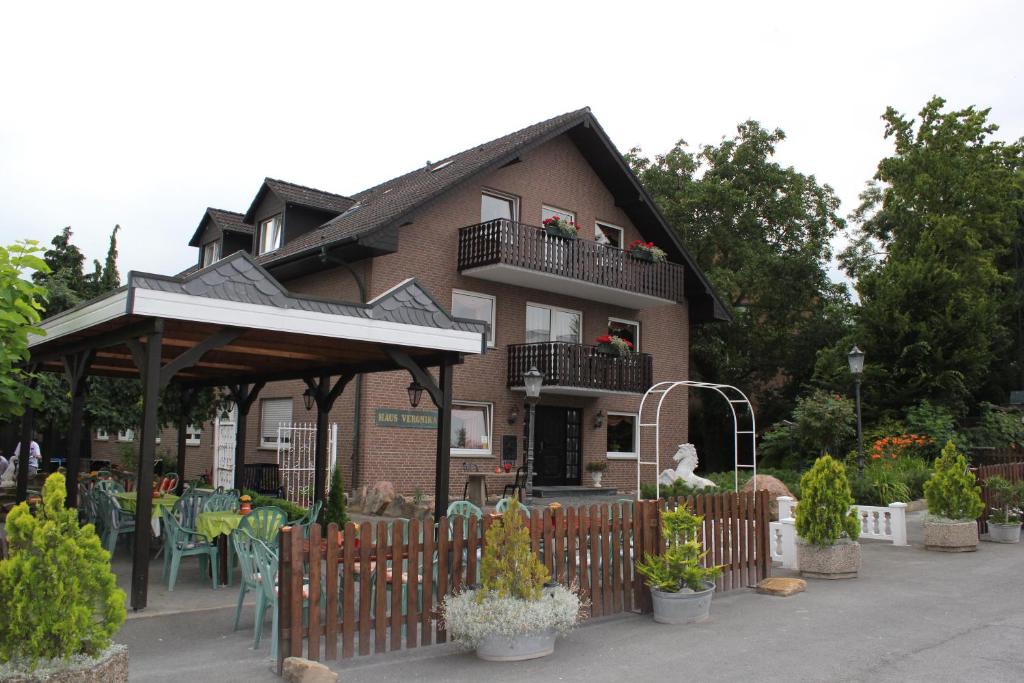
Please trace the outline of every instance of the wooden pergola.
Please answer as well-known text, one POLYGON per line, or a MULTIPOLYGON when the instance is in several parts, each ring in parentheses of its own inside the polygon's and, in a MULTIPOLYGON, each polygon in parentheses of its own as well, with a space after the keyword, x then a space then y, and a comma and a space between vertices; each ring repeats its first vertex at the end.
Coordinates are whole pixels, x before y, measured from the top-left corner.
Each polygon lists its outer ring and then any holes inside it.
MULTIPOLYGON (((131 272, 124 287, 41 322, 47 336, 31 340, 32 363, 37 369, 64 373, 70 383, 72 404, 67 459, 68 505, 76 504, 87 375, 142 379, 143 417, 140 432, 137 491, 152 489, 159 391, 173 381, 186 388, 225 387, 238 407, 234 481, 238 488, 244 459, 246 415, 266 382, 302 379, 308 386, 317 407, 317 439, 315 451, 314 498, 323 500, 327 473, 327 427, 329 411, 348 383, 358 374, 404 370, 430 395, 438 409, 435 496, 435 514, 444 515, 448 502, 453 367, 467 355, 486 351, 487 323, 454 318, 413 279, 404 281, 366 304, 352 304, 291 294, 245 252, 239 252, 184 278, 131 272), (429 371, 437 367, 437 380, 429 371)), ((139 495, 137 503, 131 605, 136 610, 146 607, 149 569, 151 498, 139 495)), ((29 408, 22 423, 22 452, 28 453, 33 417, 29 408)), ((27 466, 18 471, 17 496, 22 501, 27 493, 27 466)), ((179 449, 185 440, 179 430, 179 449)))

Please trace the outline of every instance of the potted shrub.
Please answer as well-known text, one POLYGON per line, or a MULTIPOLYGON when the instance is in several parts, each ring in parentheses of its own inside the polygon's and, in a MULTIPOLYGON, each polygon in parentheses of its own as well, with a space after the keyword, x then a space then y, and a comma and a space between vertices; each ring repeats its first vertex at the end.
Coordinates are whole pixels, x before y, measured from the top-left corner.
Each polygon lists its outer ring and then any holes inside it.
POLYGON ((125 593, 116 586, 116 578, 110 567, 110 555, 103 549, 92 525, 79 526, 77 510, 64 507, 66 496, 65 476, 55 472, 46 479, 41 503, 33 516, 25 502, 15 506, 7 516, 6 529, 10 556, 0 562, 0 603, 3 615, 0 619, 0 678, 11 677, 20 681, 48 680, 53 681, 101 680, 115 682, 128 681, 128 652, 124 645, 111 645, 111 639, 125 620, 125 593))
POLYGON ((704 518, 692 513, 686 506, 680 505, 676 510, 661 512, 662 530, 665 545, 660 555, 645 554, 643 560, 637 564, 637 570, 644 578, 651 591, 655 622, 670 624, 682 624, 699 622, 707 619, 715 586, 714 581, 722 569, 718 566, 703 567, 702 562, 707 553, 702 551, 696 536, 704 518))
POLYGON ((854 502, 844 465, 827 454, 818 458, 810 470, 802 476, 800 482, 801 500, 796 509, 797 564, 803 577, 833 579, 857 578, 861 557, 859 542, 860 524, 855 510, 850 510, 854 502))
POLYGON ((543 229, 547 235, 567 239, 576 239, 578 235, 578 225, 574 222, 565 218, 555 215, 543 221, 543 229))
POLYGON ((634 349, 632 342, 616 335, 606 334, 596 338, 597 350, 600 353, 616 356, 631 353, 634 349))
POLYGON ((658 263, 666 261, 666 252, 658 247, 652 242, 645 242, 639 239, 632 242, 627 248, 628 253, 635 258, 641 260, 658 263))
POLYGON ((493 661, 515 661, 538 658, 553 653, 556 637, 570 631, 580 618, 581 602, 575 590, 561 586, 548 584, 551 575, 531 550, 530 536, 518 501, 513 498, 505 513, 494 521, 486 535, 484 552, 480 570, 482 586, 445 598, 442 610, 448 634, 453 640, 475 648, 478 658, 493 661))
POLYGON ((1014 484, 1002 477, 996 476, 988 478, 985 482, 985 486, 991 495, 991 507, 987 522, 989 533, 989 540, 1004 543, 1018 543, 1020 539, 1022 515, 1021 507, 1024 503, 1024 481, 1014 484))
POLYGON ((925 549, 949 552, 968 552, 977 550, 978 530, 976 520, 984 509, 981 491, 964 455, 958 452, 953 442, 949 441, 935 462, 931 476, 924 486, 929 515, 924 522, 925 549))
POLYGON ((592 482, 595 487, 600 487, 602 482, 603 473, 607 468, 607 462, 603 460, 589 461, 585 468, 587 472, 591 472, 592 482))

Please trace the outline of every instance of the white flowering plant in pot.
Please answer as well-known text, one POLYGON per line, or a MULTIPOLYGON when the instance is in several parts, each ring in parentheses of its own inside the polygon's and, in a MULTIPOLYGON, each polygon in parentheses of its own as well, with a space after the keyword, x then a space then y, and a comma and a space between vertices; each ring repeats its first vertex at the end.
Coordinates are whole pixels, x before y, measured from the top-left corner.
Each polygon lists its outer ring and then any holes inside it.
POLYGON ((550 574, 531 549, 529 532, 523 522, 523 515, 517 501, 513 499, 505 513, 491 526, 486 535, 486 545, 481 565, 481 586, 446 598, 443 605, 443 616, 449 637, 454 641, 475 649, 481 659, 497 661, 514 661, 542 657, 552 653, 556 637, 567 633, 578 623, 584 606, 575 587, 566 587, 549 583, 550 574))

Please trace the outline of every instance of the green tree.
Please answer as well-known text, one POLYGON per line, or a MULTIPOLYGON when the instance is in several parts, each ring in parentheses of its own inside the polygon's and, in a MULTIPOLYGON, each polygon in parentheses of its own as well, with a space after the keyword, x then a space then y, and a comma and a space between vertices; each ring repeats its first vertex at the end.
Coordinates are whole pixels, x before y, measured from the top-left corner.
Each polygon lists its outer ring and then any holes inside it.
POLYGON ((345 499, 343 481, 340 465, 336 465, 333 470, 331 478, 331 483, 326 504, 321 512, 321 518, 320 522, 326 532, 326 526, 332 522, 336 524, 340 530, 344 529, 345 524, 349 521, 345 507, 345 499))
POLYGON ((809 544, 824 546, 833 544, 844 535, 854 541, 859 538, 860 526, 856 511, 849 509, 854 502, 844 465, 827 454, 817 459, 811 469, 803 475, 800 482, 801 500, 796 510, 795 524, 798 535, 809 544))
POLYGON ((44 309, 46 292, 45 288, 24 278, 31 271, 42 273, 48 270, 47 264, 36 255, 41 250, 34 241, 25 240, 0 248, 0 353, 0 420, 22 415, 27 404, 38 405, 42 400, 42 394, 29 384, 34 377, 25 367, 30 357, 28 346, 30 334, 43 334, 38 327, 44 309))
POLYGON ((933 465, 933 474, 923 486, 929 513, 936 516, 954 520, 974 520, 981 514, 985 506, 981 496, 981 487, 977 485, 974 473, 970 471, 966 457, 957 451, 955 444, 951 440, 945 446, 933 465))
MULTIPOLYGON (((759 423, 769 424, 789 413, 802 385, 812 377, 816 351, 844 334, 849 320, 849 303, 846 288, 832 283, 827 274, 832 240, 845 224, 837 213, 839 201, 831 187, 774 160, 776 147, 786 139, 782 129, 769 130, 752 120, 740 125, 735 136, 716 145, 706 145, 693 152, 683 140, 665 154, 646 159, 636 148, 626 156, 631 166, 700 265, 734 317, 736 322, 697 327, 691 340, 692 378, 733 384, 750 389, 759 406, 759 423)), ((705 431, 705 442, 716 424, 731 426, 717 402, 707 401, 704 413, 693 416, 693 431, 705 431)))
POLYGON ((518 501, 513 498, 506 511, 487 530, 480 571, 481 580, 484 591, 479 592, 478 598, 481 602, 489 592, 501 598, 512 598, 524 600, 538 600, 545 583, 550 580, 550 573, 533 552, 531 547, 529 530, 524 523, 524 517, 518 501))

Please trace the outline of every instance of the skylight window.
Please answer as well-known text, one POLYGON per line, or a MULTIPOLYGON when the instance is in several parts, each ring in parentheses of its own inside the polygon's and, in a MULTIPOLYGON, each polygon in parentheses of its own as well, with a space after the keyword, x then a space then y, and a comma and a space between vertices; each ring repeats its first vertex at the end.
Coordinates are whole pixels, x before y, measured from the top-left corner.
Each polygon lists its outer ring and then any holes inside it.
POLYGON ((362 202, 357 202, 351 206, 342 213, 340 217, 343 217, 353 213, 362 207, 362 202))
POLYGON ((440 162, 431 168, 430 171, 432 174, 454 163, 455 159, 451 159, 446 161, 440 162))

